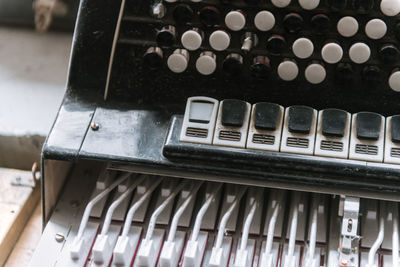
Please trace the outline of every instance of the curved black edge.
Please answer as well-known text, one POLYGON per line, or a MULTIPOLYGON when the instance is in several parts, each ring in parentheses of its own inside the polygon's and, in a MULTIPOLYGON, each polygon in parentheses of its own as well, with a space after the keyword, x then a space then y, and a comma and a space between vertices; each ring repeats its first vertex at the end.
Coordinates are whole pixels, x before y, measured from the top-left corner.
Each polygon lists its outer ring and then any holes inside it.
POLYGON ((370 163, 360 161, 310 156, 244 149, 233 148, 180 142, 179 138, 182 122, 182 116, 172 116, 170 129, 163 150, 163 154, 169 161, 190 164, 206 165, 210 167, 227 169, 231 173, 240 173, 245 174, 258 173, 264 177, 286 177, 282 181, 289 183, 315 183, 323 186, 328 184, 339 188, 353 185, 353 190, 361 186, 379 192, 386 191, 397 191, 400 187, 400 166, 388 164, 370 163))

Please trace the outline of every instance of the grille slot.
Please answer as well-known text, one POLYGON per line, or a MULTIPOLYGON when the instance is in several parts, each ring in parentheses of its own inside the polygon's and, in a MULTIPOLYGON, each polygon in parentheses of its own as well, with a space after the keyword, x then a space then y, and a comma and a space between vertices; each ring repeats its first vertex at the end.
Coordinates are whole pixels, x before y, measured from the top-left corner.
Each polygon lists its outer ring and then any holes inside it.
POLYGON ((224 140, 230 141, 234 141, 236 142, 240 141, 241 137, 241 133, 240 132, 230 131, 220 131, 219 135, 219 139, 224 140))
POLYGON ((268 145, 274 145, 275 141, 275 136, 259 134, 254 134, 253 137, 252 142, 254 143, 268 145))
POLYGON ((301 138, 289 137, 288 139, 287 137, 287 141, 286 145, 289 147, 307 148, 308 148, 309 144, 309 140, 307 139, 301 138))
POLYGON ((377 155, 378 153, 378 147, 374 145, 356 144, 356 153, 360 154, 373 155, 377 155))
POLYGON ((188 127, 186 131, 186 136, 200 138, 207 138, 208 133, 208 129, 204 129, 198 128, 188 127))
POLYGON ((392 148, 391 151, 391 157, 393 157, 400 158, 400 148, 392 148))
POLYGON ((329 151, 342 152, 343 150, 343 144, 342 142, 332 141, 325 140, 321 141, 320 149, 323 150, 329 151))

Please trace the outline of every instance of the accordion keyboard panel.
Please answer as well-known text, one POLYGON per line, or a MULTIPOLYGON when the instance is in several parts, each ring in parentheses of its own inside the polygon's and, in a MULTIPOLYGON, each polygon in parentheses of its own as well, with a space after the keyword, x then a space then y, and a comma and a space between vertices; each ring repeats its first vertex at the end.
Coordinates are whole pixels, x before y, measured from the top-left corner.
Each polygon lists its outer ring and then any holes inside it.
POLYGON ((399 261, 398 250, 398 204, 394 202, 274 189, 234 184, 127 173, 106 170, 91 179, 94 183, 78 188, 80 173, 74 172, 53 216, 46 228, 40 245, 33 257, 31 266, 99 266, 196 267, 217 266, 221 267, 282 266, 293 267, 308 266, 344 266, 379 267, 398 266, 399 261), (58 209, 70 204, 75 211, 73 216, 58 209), (80 206, 70 199, 81 198, 80 206), (92 194, 83 193, 90 187, 92 194))

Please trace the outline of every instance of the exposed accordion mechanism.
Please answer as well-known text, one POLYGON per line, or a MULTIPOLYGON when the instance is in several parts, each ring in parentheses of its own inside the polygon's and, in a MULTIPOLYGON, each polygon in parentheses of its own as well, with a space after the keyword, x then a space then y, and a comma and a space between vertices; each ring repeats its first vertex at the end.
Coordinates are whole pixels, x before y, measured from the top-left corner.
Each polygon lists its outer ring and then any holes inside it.
POLYGON ((396 0, 139 0, 82 0, 76 26, 66 95, 43 149, 43 177, 42 198, 45 226, 42 239, 32 258, 31 266, 236 267, 399 267, 400 133, 400 1, 396 0))

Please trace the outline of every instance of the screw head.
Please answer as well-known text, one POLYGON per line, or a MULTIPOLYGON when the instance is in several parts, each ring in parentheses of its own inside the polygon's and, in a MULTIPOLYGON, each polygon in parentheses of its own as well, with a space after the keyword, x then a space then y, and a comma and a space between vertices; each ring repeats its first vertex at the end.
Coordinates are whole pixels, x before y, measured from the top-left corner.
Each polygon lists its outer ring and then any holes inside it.
POLYGON ((94 122, 92 122, 90 126, 93 131, 97 131, 99 128, 100 127, 98 123, 94 122))
POLYGON ((55 240, 58 242, 63 242, 65 238, 63 234, 59 233, 58 232, 55 236, 55 240))

